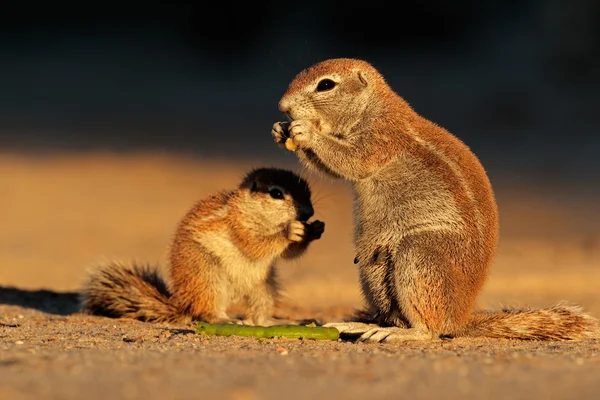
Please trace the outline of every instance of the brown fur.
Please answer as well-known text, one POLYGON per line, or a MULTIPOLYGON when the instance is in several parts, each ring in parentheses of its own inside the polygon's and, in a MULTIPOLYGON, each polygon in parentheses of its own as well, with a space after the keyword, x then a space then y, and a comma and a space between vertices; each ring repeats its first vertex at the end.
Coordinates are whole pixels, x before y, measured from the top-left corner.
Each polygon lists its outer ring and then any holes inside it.
POLYGON ((221 192, 197 202, 178 224, 170 250, 170 290, 156 269, 135 265, 127 266, 117 262, 105 263, 90 272, 81 294, 83 309, 93 314, 160 322, 185 322, 193 319, 214 323, 232 322, 226 313, 227 307, 238 300, 245 300, 248 306, 246 324, 269 324, 275 302, 279 291, 275 263, 277 259, 299 257, 313 240, 319 239, 325 226, 321 221, 307 222, 313 214, 309 185, 293 172, 275 168, 262 168, 249 172, 236 190, 221 192), (276 198, 271 194, 273 189, 280 190, 281 198, 276 198))
MULTIPOLYGON (((364 337, 384 341, 445 336, 482 336, 518 339, 580 339, 597 334, 597 322, 575 307, 560 306, 538 310, 505 310, 494 313, 472 313, 475 301, 485 282, 498 242, 498 212, 492 188, 484 169, 477 158, 463 142, 443 128, 417 114, 408 103, 392 90, 378 71, 364 60, 333 59, 321 62, 299 73, 280 101, 279 108, 293 120, 285 130, 282 123, 274 124, 273 135, 277 143, 284 143, 288 137, 293 140, 299 160, 309 168, 334 177, 350 180, 354 193, 355 242, 361 286, 367 307, 356 315, 356 320, 374 322, 385 328, 372 329, 364 337), (326 89, 319 89, 319 83, 326 78, 335 82, 326 89), (410 328, 403 331, 389 327, 410 328)), ((341 329, 353 330, 357 327, 341 323, 341 329)))
POLYGON ((521 308, 505 308, 500 311, 490 312, 492 311, 474 313, 471 320, 464 329, 463 336, 482 336, 496 338, 503 338, 529 340, 575 340, 600 338, 597 320, 582 312, 581 308, 577 306, 561 304, 552 307, 539 309, 521 308))
POLYGON ((125 317, 150 322, 167 322, 171 323, 182 322, 189 320, 174 304, 172 300, 172 295, 163 279, 159 275, 157 269, 149 266, 141 265, 128 265, 115 261, 100 263, 95 270, 90 271, 85 288, 80 297, 84 309, 93 314, 116 318, 125 317))

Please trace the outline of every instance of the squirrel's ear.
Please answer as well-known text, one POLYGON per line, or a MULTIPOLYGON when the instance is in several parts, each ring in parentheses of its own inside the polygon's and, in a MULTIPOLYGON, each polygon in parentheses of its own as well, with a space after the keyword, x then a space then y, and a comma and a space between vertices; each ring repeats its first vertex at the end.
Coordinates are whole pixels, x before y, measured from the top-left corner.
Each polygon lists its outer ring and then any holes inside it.
POLYGON ((358 71, 357 74, 358 79, 363 86, 367 86, 368 84, 366 77, 364 73, 360 71, 358 71))

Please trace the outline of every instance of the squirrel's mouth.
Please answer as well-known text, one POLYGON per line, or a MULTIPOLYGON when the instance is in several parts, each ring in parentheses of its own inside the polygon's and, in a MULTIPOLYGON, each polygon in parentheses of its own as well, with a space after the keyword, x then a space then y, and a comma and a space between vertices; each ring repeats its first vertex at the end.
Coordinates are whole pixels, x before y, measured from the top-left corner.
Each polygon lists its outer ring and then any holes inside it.
POLYGON ((302 210, 298 212, 297 215, 296 219, 300 222, 306 223, 314 214, 315 213, 311 210, 302 210))

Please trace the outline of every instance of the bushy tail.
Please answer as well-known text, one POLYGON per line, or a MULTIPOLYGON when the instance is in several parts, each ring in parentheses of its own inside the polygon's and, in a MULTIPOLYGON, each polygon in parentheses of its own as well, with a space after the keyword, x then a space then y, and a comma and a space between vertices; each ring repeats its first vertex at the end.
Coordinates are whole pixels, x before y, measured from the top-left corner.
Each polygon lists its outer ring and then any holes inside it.
POLYGON ((158 270, 145 265, 129 265, 114 261, 109 261, 101 264, 89 270, 80 295, 83 310, 91 314, 115 318, 128 318, 151 322, 184 322, 188 319, 176 306, 172 300, 172 296, 165 282, 160 276, 158 270))
POLYGON ((524 308, 520 309, 514 308, 507 308, 494 312, 481 312, 473 314, 472 319, 461 336, 498 338, 528 340, 579 340, 595 338, 600 338, 600 328, 596 319, 586 314, 577 306, 561 304, 549 308, 535 309, 524 308))

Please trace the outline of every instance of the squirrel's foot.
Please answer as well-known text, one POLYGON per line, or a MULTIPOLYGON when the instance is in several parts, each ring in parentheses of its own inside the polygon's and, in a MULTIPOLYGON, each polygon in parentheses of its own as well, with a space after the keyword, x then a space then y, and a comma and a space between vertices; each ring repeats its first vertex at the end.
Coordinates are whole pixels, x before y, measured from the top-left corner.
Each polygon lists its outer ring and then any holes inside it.
POLYGON ((289 128, 290 122, 277 122, 273 125, 271 133, 273 137, 275 142, 281 147, 285 147, 286 140, 290 137, 289 132, 289 128))
POLYGON ((359 322, 335 322, 333 323, 327 323, 322 326, 327 327, 332 327, 337 329, 341 334, 346 335, 350 335, 354 336, 361 335, 370 330, 379 326, 375 324, 370 324, 359 322))
POLYGON ((295 242, 301 242, 303 239, 306 232, 304 223, 303 223, 299 221, 292 221, 289 225, 287 231, 287 236, 290 241, 295 242))
POLYGON ((429 340, 433 337, 429 332, 413 328, 385 327, 377 326, 365 332, 358 338, 357 342, 378 343, 395 343, 407 341, 425 340, 429 340))

